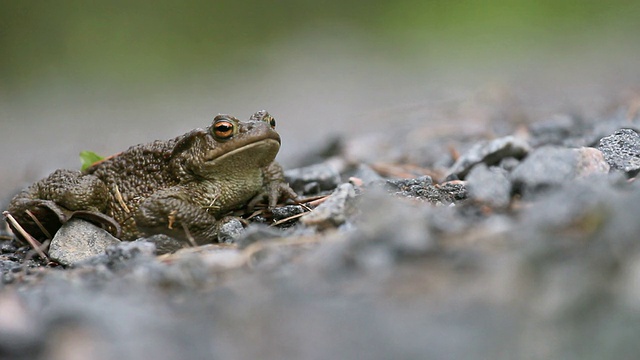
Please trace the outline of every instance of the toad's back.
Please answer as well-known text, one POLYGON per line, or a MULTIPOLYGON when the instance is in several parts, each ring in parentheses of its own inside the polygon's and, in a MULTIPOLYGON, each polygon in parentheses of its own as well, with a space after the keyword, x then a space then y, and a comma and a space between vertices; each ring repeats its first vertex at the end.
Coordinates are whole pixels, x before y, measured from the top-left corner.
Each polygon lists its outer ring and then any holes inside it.
POLYGON ((86 172, 95 176, 104 182, 109 191, 109 198, 105 212, 109 216, 113 217, 122 226, 125 233, 131 228, 135 227, 133 216, 137 210, 140 201, 158 191, 178 184, 180 180, 173 176, 168 162, 178 137, 167 141, 156 141, 151 143, 132 146, 128 149, 89 168, 86 172))

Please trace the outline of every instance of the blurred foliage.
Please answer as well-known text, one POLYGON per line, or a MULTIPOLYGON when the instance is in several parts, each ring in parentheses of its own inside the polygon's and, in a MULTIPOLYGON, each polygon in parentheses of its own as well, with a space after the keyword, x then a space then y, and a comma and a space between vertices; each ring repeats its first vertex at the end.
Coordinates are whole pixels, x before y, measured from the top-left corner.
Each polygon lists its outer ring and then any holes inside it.
POLYGON ((637 16, 640 12, 640 2, 619 0, 606 1, 592 0, 577 1, 561 0, 517 1, 444 0, 428 1, 404 0, 385 1, 381 0, 315 0, 243 1, 228 0, 208 1, 201 0, 173 1, 128 1, 122 0, 91 2, 74 0, 40 1, 3 0, 0 4, 0 75, 4 86, 27 87, 35 84, 44 77, 61 78, 66 81, 93 81, 107 79, 119 81, 148 81, 192 74, 229 65, 251 66, 260 62, 273 44, 304 38, 304 34, 320 34, 333 31, 335 38, 352 31, 358 33, 365 45, 391 57, 417 54, 434 58, 460 57, 470 59, 480 56, 500 56, 504 54, 526 54, 531 51, 567 51, 590 43, 591 39, 633 40, 640 28, 637 16))

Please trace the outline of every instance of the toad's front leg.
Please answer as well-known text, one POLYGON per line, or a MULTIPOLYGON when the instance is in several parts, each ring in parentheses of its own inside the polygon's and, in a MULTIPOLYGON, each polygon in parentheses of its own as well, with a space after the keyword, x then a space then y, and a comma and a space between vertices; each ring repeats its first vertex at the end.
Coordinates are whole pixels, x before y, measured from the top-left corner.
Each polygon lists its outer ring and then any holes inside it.
POLYGON ((195 240, 196 244, 203 244, 217 242, 218 220, 200 205, 193 202, 183 188, 176 186, 155 193, 140 203, 135 215, 135 221, 138 228, 141 232, 148 235, 157 234, 165 234, 183 241, 195 240))

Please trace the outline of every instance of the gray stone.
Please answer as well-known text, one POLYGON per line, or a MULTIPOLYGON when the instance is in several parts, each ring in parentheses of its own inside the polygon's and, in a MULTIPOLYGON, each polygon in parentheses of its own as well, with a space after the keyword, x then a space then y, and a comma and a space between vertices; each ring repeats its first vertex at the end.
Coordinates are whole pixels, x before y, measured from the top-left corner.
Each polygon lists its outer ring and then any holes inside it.
POLYGON ((240 249, 246 248, 248 246, 254 243, 259 241, 263 241, 271 239, 281 238, 283 232, 273 227, 270 227, 263 224, 255 223, 251 223, 239 236, 235 238, 235 242, 240 249))
POLYGON ((287 206, 278 207, 271 209, 271 211, 274 220, 279 220, 291 217, 299 214, 305 212, 305 208, 300 205, 285 205, 287 206))
POLYGON ((595 148, 587 147, 583 147, 575 150, 578 152, 578 162, 576 166, 576 177, 585 177, 596 174, 605 174, 609 172, 610 168, 609 164, 606 161, 602 152, 595 148))
POLYGON ((455 176, 463 180, 472 167, 480 163, 484 163, 489 166, 497 164, 503 159, 508 157, 521 158, 525 156, 530 150, 530 146, 523 140, 513 136, 508 136, 488 141, 480 142, 473 146, 456 161, 449 171, 449 176, 455 176))
POLYGON ((235 238, 239 236, 244 230, 243 224, 236 218, 230 218, 229 220, 225 221, 219 226, 217 235, 219 243, 233 243, 235 238))
POLYGON ((601 139, 597 148, 603 153, 608 164, 614 169, 624 171, 630 176, 635 176, 640 170, 640 137, 638 133, 631 129, 621 129, 616 131, 612 134, 601 139))
POLYGON ((532 146, 537 147, 545 145, 564 145, 566 140, 571 136, 578 124, 578 119, 566 114, 557 114, 543 121, 535 122, 529 125, 529 130, 532 136, 531 142, 532 146))
POLYGON ((369 166, 364 164, 359 164, 354 172, 353 177, 360 179, 365 186, 376 182, 384 181, 384 178, 381 176, 369 166))
POLYGON ((78 219, 72 219, 60 228, 52 240, 49 249, 49 257, 53 260, 63 265, 72 265, 98 255, 104 254, 106 249, 111 245, 120 243, 120 241, 105 230, 89 222, 78 219))
POLYGON ((531 153, 520 165, 515 168, 510 177, 514 187, 521 192, 527 194, 557 186, 580 177, 584 177, 596 174, 606 173, 610 170, 597 149, 589 148, 572 149, 553 147, 542 147, 531 153))
POLYGON ((160 255, 174 252, 189 245, 184 242, 164 234, 156 234, 154 235, 136 240, 136 242, 146 242, 154 244, 156 249, 156 254, 160 255))
POLYGON ((458 200, 462 200, 467 198, 467 193, 466 188, 462 181, 456 180, 450 181, 440 184, 434 185, 430 176, 422 176, 422 177, 411 179, 401 179, 387 180, 385 186, 387 191, 397 196, 417 198, 423 200, 429 201, 430 203, 439 205, 446 204, 450 204, 458 200))
POLYGON ((90 268, 102 265, 111 270, 116 271, 120 269, 127 269, 145 262, 152 262, 156 255, 156 247, 155 243, 139 239, 132 242, 125 241, 116 244, 110 245, 105 249, 105 253, 88 258, 89 259, 74 264, 74 268, 90 268))
POLYGON ((509 205, 511 197, 511 183, 508 177, 508 172, 500 168, 494 167, 489 168, 483 164, 479 164, 471 170, 467 177, 467 185, 470 198, 497 208, 504 208, 509 205))
POLYGON ((334 164, 327 162, 294 169, 285 171, 285 179, 296 192, 305 194, 314 192, 314 191, 330 190, 335 188, 341 181, 339 170, 334 164))
POLYGON ((346 222, 348 217, 355 211, 353 201, 356 195, 355 189, 353 185, 348 183, 344 183, 336 188, 329 198, 312 211, 301 217, 301 222, 307 225, 316 226, 321 229, 338 226, 346 222))

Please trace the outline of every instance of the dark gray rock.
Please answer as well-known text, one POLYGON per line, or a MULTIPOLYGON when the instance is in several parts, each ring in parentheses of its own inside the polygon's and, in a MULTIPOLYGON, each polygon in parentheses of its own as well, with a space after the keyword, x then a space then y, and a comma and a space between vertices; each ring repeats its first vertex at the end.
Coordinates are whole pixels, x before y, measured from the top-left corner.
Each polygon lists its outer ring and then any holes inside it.
POLYGON ((530 151, 530 147, 526 141, 513 136, 508 136, 488 141, 482 141, 473 146, 458 159, 449 170, 449 177, 454 176, 463 180, 474 165, 481 163, 491 166, 497 164, 503 159, 508 157, 521 158, 525 156, 530 151))
POLYGON ((424 196, 423 190, 428 186, 433 185, 433 179, 429 176, 422 176, 422 177, 411 179, 394 179, 386 181, 387 186, 387 190, 401 192, 397 195, 408 196, 424 196))
POLYGON ((450 181, 439 184, 435 187, 440 195, 440 199, 437 201, 444 203, 448 201, 454 202, 464 200, 468 198, 468 191, 464 181, 455 181, 450 181))
POLYGON ((89 222, 78 219, 72 219, 60 228, 52 240, 49 249, 49 257, 54 260, 63 265, 71 265, 88 259, 97 255, 104 254, 106 249, 111 245, 120 243, 120 241, 105 230, 100 228, 89 222))
POLYGON ((356 169, 352 176, 356 178, 361 179, 364 186, 377 182, 384 181, 384 178, 382 177, 375 171, 369 166, 364 164, 359 164, 356 169))
POLYGON ((103 254, 98 255, 79 262, 74 263, 74 267, 83 268, 93 268, 99 265, 103 265, 107 268, 113 271, 130 268, 137 264, 153 261, 156 255, 156 247, 154 243, 146 241, 137 240, 132 242, 122 242, 108 246, 103 254))
POLYGON ((397 196, 406 197, 410 197, 428 201, 434 204, 449 204, 459 200, 463 200, 467 197, 466 188, 462 182, 458 181, 452 181, 437 185, 433 184, 431 177, 427 176, 423 176, 415 179, 401 179, 387 180, 385 184, 387 191, 397 196))
POLYGON ((520 160, 512 157, 508 157, 501 160, 498 166, 508 172, 510 172, 514 169, 520 164, 520 160))
POLYGON ((585 177, 590 175, 607 173, 609 168, 601 154, 597 149, 591 148, 570 149, 555 147, 542 147, 534 151, 518 166, 513 171, 510 176, 514 189, 524 194, 533 194, 540 191, 555 187, 580 177, 585 177))
POLYGON ((299 194, 307 194, 316 193, 325 190, 332 190, 340 184, 341 180, 339 169, 333 164, 329 162, 327 162, 285 171, 285 179, 294 190, 299 194))
POLYGON ((531 134, 530 144, 534 147, 539 147, 547 145, 564 145, 567 140, 571 135, 575 135, 575 128, 580 125, 578 119, 572 116, 564 114, 557 114, 546 120, 533 123, 529 125, 529 130, 531 134))
POLYGON ((106 254, 112 261, 116 260, 121 261, 135 258, 141 256, 148 257, 152 257, 156 255, 156 249, 155 244, 147 242, 137 241, 132 242, 121 242, 110 246, 105 250, 106 254))
POLYGON ((351 241, 365 247, 367 243, 382 244, 391 252, 392 257, 398 255, 419 256, 437 249, 438 245, 430 231, 430 216, 441 209, 432 207, 417 208, 410 203, 394 197, 385 196, 379 192, 365 195, 361 203, 363 211, 358 228, 351 236, 351 241))
POLYGON ((346 222, 348 218, 352 215, 355 210, 354 204, 354 200, 356 196, 355 188, 352 184, 346 183, 337 187, 329 198, 309 213, 301 217, 301 222, 310 226, 315 226, 322 229, 338 226, 346 222))
POLYGON ((271 211, 274 220, 279 220, 291 217, 305 212, 305 208, 300 205, 285 205, 287 206, 277 207, 272 209, 271 211))
POLYGON ((508 177, 508 172, 500 168, 494 167, 488 168, 485 164, 480 164, 473 168, 467 177, 467 185, 470 198, 477 201, 484 203, 496 208, 505 208, 509 205, 511 197, 511 182, 508 177))
POLYGON ((154 244, 156 249, 156 254, 160 255, 174 252, 189 245, 184 242, 167 235, 163 234, 156 234, 154 235, 136 240, 140 242, 148 242, 154 244))
POLYGON ((270 227, 263 224, 255 223, 251 223, 245 230, 242 234, 235 238, 235 243, 239 246, 237 247, 241 249, 245 248, 251 244, 259 241, 263 241, 271 239, 280 238, 283 236, 281 231, 273 227, 270 227))
POLYGON ((612 134, 601 139, 598 145, 598 149, 603 153, 608 164, 614 169, 623 171, 630 176, 635 176, 640 170, 640 137, 638 133, 631 129, 621 129, 616 131, 612 134))
POLYGON ((17 251, 18 247, 16 243, 12 240, 6 240, 8 241, 4 241, 0 242, 0 253, 13 253, 17 251))
POLYGON ((228 220, 223 222, 218 228, 218 233, 217 235, 219 243, 225 243, 229 244, 234 242, 234 239, 240 235, 244 230, 243 224, 239 219, 235 218, 231 218, 228 220))

